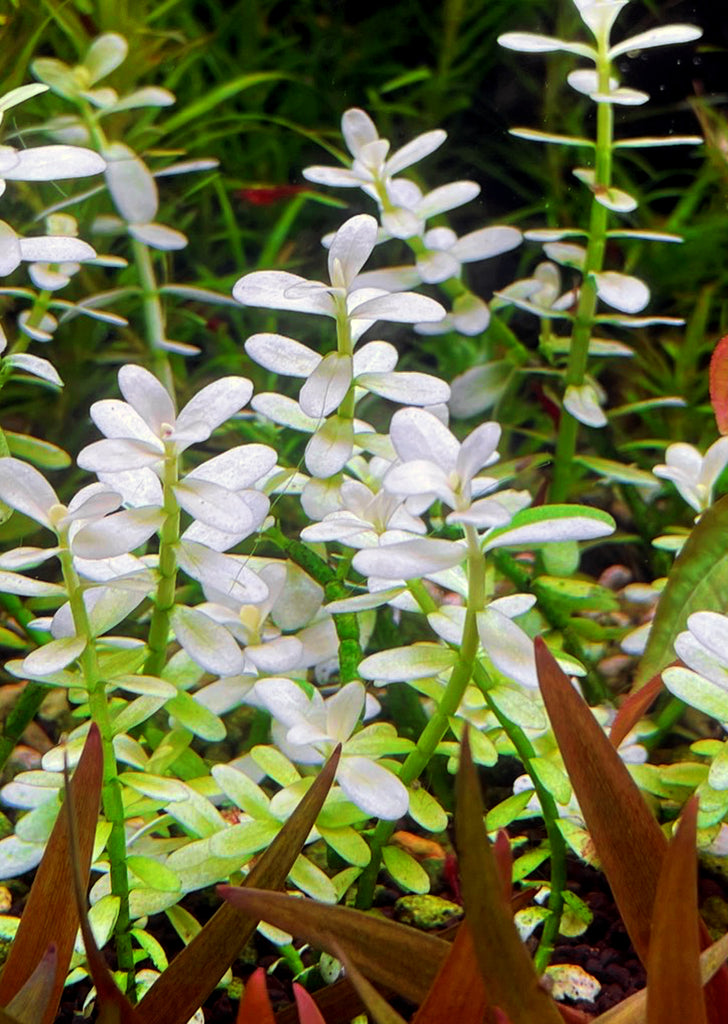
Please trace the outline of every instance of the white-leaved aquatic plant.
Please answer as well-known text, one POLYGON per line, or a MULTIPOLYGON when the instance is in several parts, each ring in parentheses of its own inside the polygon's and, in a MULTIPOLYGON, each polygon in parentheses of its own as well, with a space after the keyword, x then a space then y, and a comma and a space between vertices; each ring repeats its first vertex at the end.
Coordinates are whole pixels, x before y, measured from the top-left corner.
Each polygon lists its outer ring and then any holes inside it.
MULTIPOLYGON (((182 895, 244 874, 281 829, 333 747, 343 746, 337 778, 307 843, 322 841, 347 865, 330 877, 303 851, 288 876, 291 886, 334 903, 356 882, 358 905, 370 907, 381 864, 404 890, 427 892, 427 872, 392 836, 406 817, 433 834, 445 830, 448 816, 427 787, 427 769, 441 756, 452 771, 466 721, 476 762, 492 766, 500 756, 517 757, 526 773, 499 814, 505 824, 541 809, 551 857, 548 910, 536 960, 545 968, 559 928, 566 878, 566 842, 583 852, 585 831, 563 825, 576 809, 537 687, 533 637, 545 633, 563 667, 575 678, 591 671, 548 599, 549 588, 580 594, 578 545, 610 537, 616 523, 602 508, 570 503, 576 421, 603 424, 604 391, 587 373, 588 353, 626 355, 622 343, 590 336, 593 323, 634 327, 650 296, 642 281, 603 266, 606 239, 643 233, 609 226, 609 217, 634 205, 612 182, 612 105, 643 100, 614 81, 614 60, 634 50, 697 38, 693 27, 675 26, 611 45, 612 24, 623 3, 576 3, 595 45, 510 32, 500 42, 528 53, 564 49, 595 65, 570 75, 570 84, 597 103, 597 140, 571 139, 594 157, 575 173, 594 195, 590 227, 529 233, 544 244, 548 261, 488 303, 465 283, 466 265, 515 249, 522 233, 507 225, 481 227, 462 235, 430 221, 476 198, 479 185, 457 180, 429 191, 403 174, 445 142, 443 130, 428 131, 393 153, 363 109, 346 110, 341 127, 351 158, 343 167, 308 167, 304 177, 318 185, 362 189, 379 214, 356 213, 323 238, 327 273, 319 281, 279 268, 244 272, 229 295, 158 282, 158 269, 188 238, 160 220, 156 176, 211 166, 197 160, 150 171, 145 156, 117 134, 118 114, 171 105, 172 93, 149 85, 121 95, 102 81, 122 65, 129 47, 115 32, 100 36, 75 68, 45 57, 32 66, 44 85, 23 87, 0 100, 0 111, 49 88, 72 109, 47 123, 61 145, 0 153, 5 178, 30 181, 103 172, 114 211, 96 216, 98 234, 127 236, 135 283, 65 309, 115 321, 103 306, 135 295, 142 303, 147 368, 125 360, 113 389, 90 406, 90 420, 103 437, 90 438, 77 456, 78 470, 95 475, 65 504, 40 471, 3 450, 0 460, 0 501, 54 537, 50 547, 22 545, 0 555, 0 588, 19 601, 43 599, 41 612, 26 607, 27 647, 5 667, 11 675, 65 691, 77 725, 32 771, 22 772, 1 791, 4 802, 22 811, 13 834, 0 841, 0 876, 13 878, 37 865, 59 809, 64 760, 75 765, 91 720, 99 726, 104 750, 103 812, 95 850, 92 920, 102 940, 114 934, 119 967, 133 989, 136 961, 150 946, 144 918, 165 910, 177 927, 182 895), (393 323, 427 336, 454 330, 477 338, 507 304, 541 317, 543 352, 568 358, 552 505, 516 461, 500 463, 501 427, 493 419, 461 432, 449 426, 449 410, 476 415, 506 388, 515 364, 478 367, 455 388, 433 374, 397 369, 399 349, 382 337, 393 323), (246 376, 212 378, 178 406, 174 388, 187 389, 179 358, 198 349, 168 339, 163 295, 234 305, 250 325, 267 327, 244 340, 244 353, 267 372, 302 382, 295 398, 280 390, 257 394, 246 376), (270 311, 318 315, 331 332, 320 350, 270 329, 270 311), (233 713, 244 707, 256 739, 211 768, 198 744, 224 743, 233 713), (383 704, 398 689, 423 721, 410 737, 383 719, 383 704), (415 258, 411 266, 367 270, 375 246, 405 242, 415 258), (557 264, 580 271, 581 287, 564 292, 557 264), (569 564, 560 578, 545 571, 561 557, 569 564), (571 336, 552 333, 551 320, 569 322, 571 336), (281 438, 280 451, 249 437, 281 438), (415 641, 395 628, 405 614, 415 641), (522 571, 522 557, 538 567, 538 578, 522 571), (598 300, 617 312, 596 313, 598 300)), ((24 345, 53 336, 50 311, 80 263, 97 258, 65 211, 102 191, 100 187, 47 208, 48 234, 28 239, 6 224, 0 239, 0 264, 8 274, 26 261, 38 293, 0 372, 22 369, 56 383, 51 364, 25 354, 24 345)), ((658 475, 672 479, 696 511, 704 511, 725 458, 720 441, 704 457, 670 449, 658 475)), ((682 656, 709 702, 721 655, 702 636, 682 656)), ((642 757, 631 741, 620 752, 631 761, 642 757)), ((652 145, 666 140, 637 139, 621 145, 652 145)), ((521 131, 546 143, 561 137, 521 131)), ((612 709, 594 710, 607 723, 612 709)))

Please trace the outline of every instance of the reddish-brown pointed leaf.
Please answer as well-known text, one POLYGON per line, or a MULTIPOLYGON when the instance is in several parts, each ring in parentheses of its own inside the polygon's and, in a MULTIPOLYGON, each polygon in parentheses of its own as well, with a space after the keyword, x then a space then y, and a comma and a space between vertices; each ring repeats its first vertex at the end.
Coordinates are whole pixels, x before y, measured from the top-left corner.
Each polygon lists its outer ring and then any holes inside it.
POLYGON ((728 434, 728 334, 717 343, 711 358, 709 377, 710 398, 719 432, 723 435, 728 434))
POLYGON ((244 992, 240 1003, 236 1020, 237 1024, 276 1024, 267 989, 265 968, 260 967, 254 971, 246 983, 244 992))
MULTIPOLYGON (((589 709, 556 662, 541 638, 536 638, 535 647, 539 683, 552 727, 588 828, 627 931, 640 958, 646 965, 658 877, 667 851, 667 842, 626 768, 589 709)), ((706 999, 710 1024, 723 1024, 728 1014, 728 972, 723 966, 707 988, 706 999)), ((700 922, 701 947, 706 948, 711 942, 705 926, 700 922)))
POLYGON ((667 848, 666 840, 625 766, 586 703, 576 691, 541 639, 537 638, 535 644, 539 683, 551 724, 587 826, 628 932, 638 955, 646 963, 657 880, 667 848))
POLYGON ((68 773, 64 767, 66 783, 66 800, 65 813, 68 821, 69 849, 73 871, 74 894, 85 951, 88 970, 96 989, 97 1021, 101 1024, 140 1024, 133 1007, 125 996, 119 989, 104 958, 98 948, 89 921, 86 905, 86 892, 88 880, 88 872, 84 875, 81 864, 80 845, 76 824, 78 815, 74 794, 68 782, 68 773))
MULTIPOLYGON (((142 1024, 185 1024, 214 989, 222 976, 239 955, 255 929, 259 918, 246 917, 226 902, 175 959, 143 997, 137 1009, 142 1024)), ((280 832, 252 868, 246 879, 245 885, 275 888, 282 886, 313 826, 333 781, 341 752, 338 747, 280 832)))
POLYGON ((461 883, 466 914, 472 933, 475 953, 484 981, 488 999, 506 1013, 513 1024, 561 1024, 561 1018, 552 999, 541 986, 531 960, 513 922, 510 904, 504 897, 502 881, 484 825, 484 812, 477 775, 473 764, 466 730, 462 740, 460 762, 456 784, 456 803, 455 824, 461 883))
MULTIPOLYGON (((327 1024, 316 1004, 311 996, 301 985, 294 983, 293 990, 299 1016, 300 1024, 327 1024)), ((267 1024, 261 1020, 260 1024, 267 1024)))
POLYGON ((707 1020, 700 969, 700 947, 698 919, 695 909, 698 904, 696 844, 697 797, 692 797, 685 806, 676 831, 664 860, 658 883, 647 964, 648 985, 647 1004, 647 1024, 707 1024, 707 1020))
POLYGON ((42 1018, 52 997, 57 968, 57 954, 55 946, 51 945, 27 981, 5 1008, 7 1012, 17 1024, 34 1024, 42 1018))
POLYGON ((631 692, 621 705, 612 724, 609 735, 610 741, 616 750, 624 739, 656 699, 660 693, 663 687, 661 675, 657 674, 647 684, 640 689, 631 692))
MULTIPOLYGON (((70 856, 68 816, 60 812, 35 877, 18 930, 0 979, 0 1005, 6 1005, 25 983, 45 953, 49 943, 53 942, 57 950, 57 970, 51 998, 45 1013, 38 1015, 36 1024, 50 1024, 54 1020, 70 962, 79 922, 73 887, 73 871, 70 856)), ((79 866, 84 880, 88 877, 97 820, 103 767, 100 737, 96 726, 92 725, 70 785, 70 789, 74 802, 79 843, 79 866)))
POLYGON ((390 989, 415 1003, 422 1002, 450 948, 448 943, 427 933, 379 917, 338 905, 328 905, 279 893, 255 889, 220 885, 218 890, 225 900, 257 920, 261 919, 336 956, 332 943, 341 945, 357 968, 374 982, 390 989))
POLYGON ((472 935, 466 922, 462 922, 450 951, 422 1005, 413 1019, 412 1024, 440 1024, 447 1021, 459 1024, 481 1024, 488 1005, 487 995, 475 952, 472 935))

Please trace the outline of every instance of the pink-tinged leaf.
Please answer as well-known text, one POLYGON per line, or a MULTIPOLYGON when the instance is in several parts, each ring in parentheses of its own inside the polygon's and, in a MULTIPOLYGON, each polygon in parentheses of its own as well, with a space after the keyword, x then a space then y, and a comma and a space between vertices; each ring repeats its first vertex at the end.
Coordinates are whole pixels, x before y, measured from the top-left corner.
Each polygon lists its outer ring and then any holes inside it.
POLYGON ((260 967, 254 971, 246 983, 243 995, 239 1007, 236 1024, 276 1024, 267 989, 265 968, 260 967))
POLYGON ((455 824, 461 883, 466 916, 472 932, 475 953, 489 1001, 506 1013, 513 1024, 561 1024, 561 1019, 555 1004, 540 983, 532 962, 514 924, 510 904, 504 897, 502 881, 484 825, 484 812, 477 775, 473 763, 466 729, 463 736, 459 770, 457 775, 455 824))
POLYGON ((647 999, 647 1024, 707 1024, 707 1020, 700 969, 700 945, 698 917, 695 911, 698 902, 696 845, 697 797, 692 797, 684 807, 676 832, 664 860, 658 883, 647 965, 648 984, 647 999))
POLYGON ((424 1001, 413 1019, 412 1024, 441 1024, 445 1021, 456 1021, 460 1024, 481 1024, 488 1008, 488 1001, 483 980, 475 953, 472 934, 466 922, 462 922, 449 953, 424 1001))
POLYGON ((11 1019, 19 1024, 35 1024, 45 1011, 52 996, 57 969, 57 954, 55 946, 51 945, 27 981, 5 1008, 11 1019))
MULTIPOLYGON (((226 902, 169 966, 141 1000, 137 1009, 142 1024, 186 1024, 236 959, 253 933, 259 919, 247 916, 226 902)), ((334 779, 341 751, 338 747, 280 832, 254 865, 246 879, 245 885, 277 888, 283 885, 315 822, 334 779)))
MULTIPOLYGON (((36 1017, 36 1024, 51 1024, 55 1017, 71 958, 79 920, 73 893, 73 870, 69 854, 69 828, 67 815, 59 814, 34 880, 17 933, 0 979, 0 1005, 7 1005, 23 986, 45 954, 49 944, 54 942, 57 952, 57 968, 51 997, 45 1011, 36 1017)), ((100 737, 96 726, 92 725, 69 787, 70 798, 76 810, 76 823, 79 842, 78 862, 82 876, 87 883, 97 820, 103 763, 100 737)))
POLYGON ((621 705, 612 724, 609 735, 610 741, 616 750, 628 734, 646 712, 659 695, 663 687, 661 676, 657 674, 644 686, 639 690, 631 692, 621 705))
MULTIPOLYGON (((405 1020, 398 1014, 366 978, 359 971, 343 948, 332 938, 330 942, 343 966, 349 979, 375 1024, 406 1024, 405 1020)), ((317 1016, 305 1019, 301 1013, 301 1004, 296 994, 301 1024, 326 1024, 316 1007, 317 1016)))
POLYGON ((217 891, 231 904, 257 920, 262 919, 337 957, 338 944, 345 948, 354 965, 375 983, 386 987, 415 1003, 422 1002, 449 950, 449 944, 434 936, 397 923, 342 906, 323 904, 279 893, 243 887, 220 885, 217 891))
MULTIPOLYGON (((536 663, 542 695, 563 759, 587 826, 624 923, 637 953, 646 965, 659 874, 667 851, 667 842, 625 766, 584 701, 574 689, 540 637, 535 640, 536 663)), ((720 1024, 728 1013, 728 971, 724 968, 717 973, 706 994, 709 1024, 720 1024)), ((711 940, 701 921, 700 928, 701 947, 706 948, 711 940)))
MULTIPOLYGON (((299 1016, 300 1024, 326 1024, 325 1020, 312 997, 301 985, 294 983, 293 988, 295 998, 299 1016)), ((266 1024, 262 1020, 260 1024, 266 1024)))
POLYGON ((725 335, 717 344, 713 352, 710 363, 709 380, 710 399, 715 416, 718 429, 721 435, 728 435, 728 335, 725 335))

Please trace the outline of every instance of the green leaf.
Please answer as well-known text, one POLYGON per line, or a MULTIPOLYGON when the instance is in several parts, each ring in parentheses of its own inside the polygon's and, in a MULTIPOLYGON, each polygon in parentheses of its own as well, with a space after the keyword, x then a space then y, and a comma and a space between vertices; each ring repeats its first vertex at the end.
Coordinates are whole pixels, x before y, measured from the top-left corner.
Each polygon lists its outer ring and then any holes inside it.
POLYGON ((430 879, 423 867, 409 854, 398 846, 386 845, 382 852, 382 857, 387 870, 397 885, 410 892, 421 894, 428 893, 430 889, 430 879))
MULTIPOLYGON (((186 1024, 239 955, 253 933, 258 919, 247 912, 247 918, 229 904, 224 904, 170 965, 139 1003, 138 1012, 143 1024, 186 1024)), ((340 756, 338 749, 322 769, 310 788, 271 844, 258 859, 246 879, 246 885, 277 887, 283 885, 292 865, 306 841, 333 781, 340 756)))
POLYGON ((27 435, 5 430, 5 435, 11 455, 28 462, 41 469, 64 469, 70 466, 72 461, 68 453, 59 447, 49 442, 27 435))
POLYGON ((183 692, 165 703, 165 710, 190 731, 201 738, 212 742, 216 742, 224 739, 226 735, 226 727, 221 719, 187 693, 183 692))
POLYGON ((274 82, 291 77, 280 72, 256 72, 242 75, 230 80, 202 95, 195 101, 189 104, 174 115, 166 119, 164 126, 167 135, 178 130, 191 122, 200 123, 208 118, 210 112, 237 94, 258 84, 274 82))
POLYGON ((590 456, 576 455, 573 461, 590 469, 600 475, 612 480, 622 483, 645 487, 655 490, 661 486, 659 481, 649 472, 611 460, 590 456))
POLYGON ((728 606, 728 549, 724 541, 728 532, 728 495, 720 499, 704 512, 676 559, 660 597, 646 647, 636 672, 634 688, 639 689, 668 665, 675 660, 674 642, 680 632, 685 629, 688 616, 697 611, 710 611, 723 612, 728 606))
POLYGON ((275 747, 259 745, 254 747, 251 751, 252 760, 272 779, 280 785, 284 787, 294 784, 302 777, 287 757, 275 747))
POLYGON ((441 645, 430 643, 417 643, 409 646, 390 649, 368 656, 359 664, 359 671, 362 678, 382 682, 403 681, 434 676, 452 667, 457 659, 457 653, 441 645))
POLYGON ((364 867, 369 863, 371 855, 368 845, 358 832, 349 827, 326 829, 317 824, 317 828, 324 841, 343 859, 348 863, 357 867, 364 867))
POLYGON ((446 829, 448 820, 447 815, 437 800, 425 789, 418 787, 409 790, 409 814, 417 823, 430 832, 441 832, 446 829))
POLYGON ((333 885, 327 875, 310 860, 302 854, 298 856, 289 873, 289 878, 291 882, 308 895, 314 899, 327 904, 336 904, 336 892, 333 885))
POLYGON ((501 829, 505 828, 518 818, 529 802, 533 795, 533 790, 525 790, 518 793, 513 794, 489 810, 485 818, 485 825, 488 832, 496 832, 501 829))
POLYGON ((701 711, 720 722, 728 722, 728 691, 691 670, 680 666, 666 668, 661 675, 665 686, 673 695, 697 710, 701 711))
POLYGON ((616 528, 616 524, 610 515, 598 509, 576 504, 572 505, 549 505, 523 509, 515 514, 508 525, 491 531, 488 535, 483 548, 485 552, 500 547, 532 548, 541 544, 573 540, 592 540, 610 535, 616 528))
POLYGON ((175 892, 180 891, 181 885, 179 878, 174 872, 164 865, 150 857, 132 854, 127 857, 127 864, 129 868, 143 884, 144 886, 162 891, 175 892))

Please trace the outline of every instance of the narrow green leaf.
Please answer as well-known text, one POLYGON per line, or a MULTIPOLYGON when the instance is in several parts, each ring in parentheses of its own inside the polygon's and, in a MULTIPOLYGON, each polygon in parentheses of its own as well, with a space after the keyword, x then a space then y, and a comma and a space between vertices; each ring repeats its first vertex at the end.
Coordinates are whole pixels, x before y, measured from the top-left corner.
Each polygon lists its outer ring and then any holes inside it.
POLYGON ((164 127, 167 135, 178 130, 191 122, 200 123, 208 118, 210 111, 219 106, 240 92, 259 84, 269 82, 273 82, 290 77, 280 72, 274 72, 270 71, 245 74, 226 82, 204 94, 196 101, 189 104, 173 116, 166 119, 164 127))
POLYGON ((484 809, 466 732, 463 738, 456 788, 456 838, 465 911, 473 936, 474 949, 489 1001, 503 1010, 513 1024, 561 1024, 561 1018, 555 1004, 541 986, 533 965, 515 927, 509 902, 504 898, 503 885, 494 854, 483 824, 484 809))
MULTIPOLYGON (((186 1024, 238 956, 254 931, 258 919, 243 915, 226 902, 175 959, 140 1001, 137 1011, 141 1024, 186 1024)), ((338 747, 280 832, 253 867, 246 879, 246 885, 276 888, 282 885, 308 837, 334 779, 340 753, 338 747)))
POLYGON ((675 561, 659 601, 645 650, 636 673, 634 689, 640 689, 675 659, 674 642, 678 634, 685 629, 688 616, 697 611, 710 611, 723 612, 728 605, 728 550, 724 541, 728 530, 728 496, 724 496, 705 511, 691 533, 675 561))

